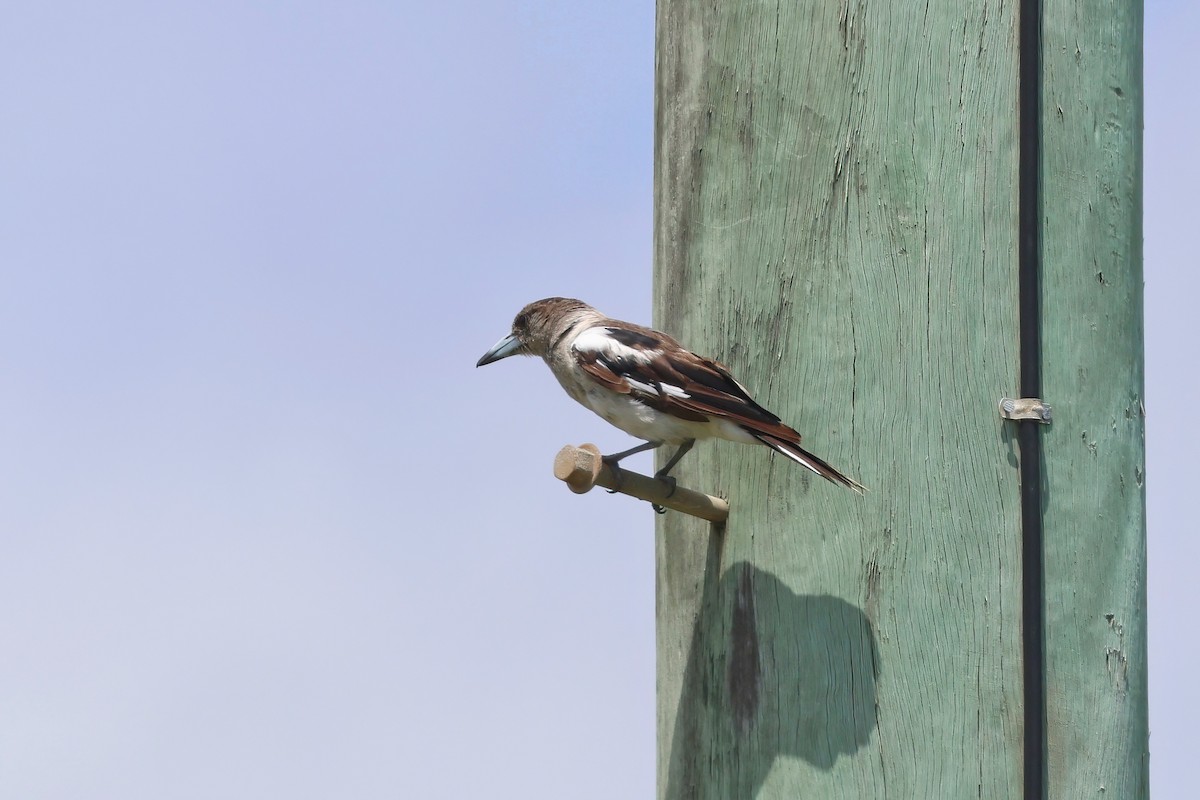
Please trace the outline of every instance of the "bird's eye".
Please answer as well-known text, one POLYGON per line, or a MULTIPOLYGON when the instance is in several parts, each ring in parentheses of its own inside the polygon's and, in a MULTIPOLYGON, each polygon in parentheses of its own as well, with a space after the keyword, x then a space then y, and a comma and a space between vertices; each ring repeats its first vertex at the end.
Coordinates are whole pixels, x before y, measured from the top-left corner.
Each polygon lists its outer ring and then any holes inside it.
POLYGON ((523 313, 518 315, 514 322, 514 330, 525 330, 528 325, 528 315, 523 313))

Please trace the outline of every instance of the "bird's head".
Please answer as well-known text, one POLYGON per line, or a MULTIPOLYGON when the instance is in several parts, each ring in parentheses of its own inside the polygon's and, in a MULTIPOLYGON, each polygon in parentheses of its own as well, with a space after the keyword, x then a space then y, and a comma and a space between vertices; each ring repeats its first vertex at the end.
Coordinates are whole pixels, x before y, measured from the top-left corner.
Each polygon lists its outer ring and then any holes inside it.
POLYGON ((545 357, 560 335, 575 325, 583 317, 599 314, 587 304, 575 299, 555 297, 533 302, 523 308, 514 319, 511 332, 483 355, 477 363, 477 367, 492 363, 512 355, 529 355, 545 357))

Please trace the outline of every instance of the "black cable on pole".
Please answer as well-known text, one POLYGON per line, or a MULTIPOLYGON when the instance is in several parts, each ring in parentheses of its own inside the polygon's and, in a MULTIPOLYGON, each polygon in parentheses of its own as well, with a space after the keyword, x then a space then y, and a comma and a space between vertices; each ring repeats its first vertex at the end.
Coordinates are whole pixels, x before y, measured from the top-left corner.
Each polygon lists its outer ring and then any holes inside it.
MULTIPOLYGON (((1041 203, 1042 0, 1021 0, 1019 27, 1019 287, 1020 375, 1021 397, 1041 398, 1041 322, 1040 279, 1042 270, 1041 203)), ((1046 701, 1044 535, 1042 509, 1042 429, 1038 421, 1027 420, 1019 422, 1020 472, 1022 516, 1022 620, 1024 707, 1024 800, 1046 800, 1046 701)))

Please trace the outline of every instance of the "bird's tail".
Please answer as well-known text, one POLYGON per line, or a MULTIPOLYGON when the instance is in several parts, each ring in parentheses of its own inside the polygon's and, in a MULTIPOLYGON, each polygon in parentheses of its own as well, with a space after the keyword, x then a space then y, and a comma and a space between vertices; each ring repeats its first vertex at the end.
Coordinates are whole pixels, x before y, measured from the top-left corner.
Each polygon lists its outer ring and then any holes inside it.
POLYGON ((866 487, 837 470, 820 458, 800 447, 798 443, 765 432, 746 429, 748 433, 773 450, 799 463, 818 475, 834 483, 842 485, 860 494, 867 492, 866 487))

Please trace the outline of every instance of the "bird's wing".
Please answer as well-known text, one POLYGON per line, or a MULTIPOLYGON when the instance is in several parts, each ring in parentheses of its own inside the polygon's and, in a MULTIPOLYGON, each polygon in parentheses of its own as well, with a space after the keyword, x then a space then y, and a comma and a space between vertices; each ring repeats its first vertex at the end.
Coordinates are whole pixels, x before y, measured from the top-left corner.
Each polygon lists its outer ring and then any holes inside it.
POLYGON ((724 417, 752 431, 770 434, 799 442, 799 435, 776 416, 755 402, 723 365, 688 351, 672 338, 653 330, 624 324, 590 327, 574 339, 571 349, 577 363, 591 378, 612 391, 627 394, 653 408, 687 420, 704 421, 712 417, 724 417))
POLYGON ((862 493, 866 488, 800 446, 801 435, 755 401, 721 363, 691 353, 668 335, 622 322, 592 327, 579 334, 572 343, 571 352, 580 368, 597 383, 612 391, 628 395, 649 406, 682 419, 702 422, 717 416, 729 420, 775 451, 801 464, 822 477, 862 493))

